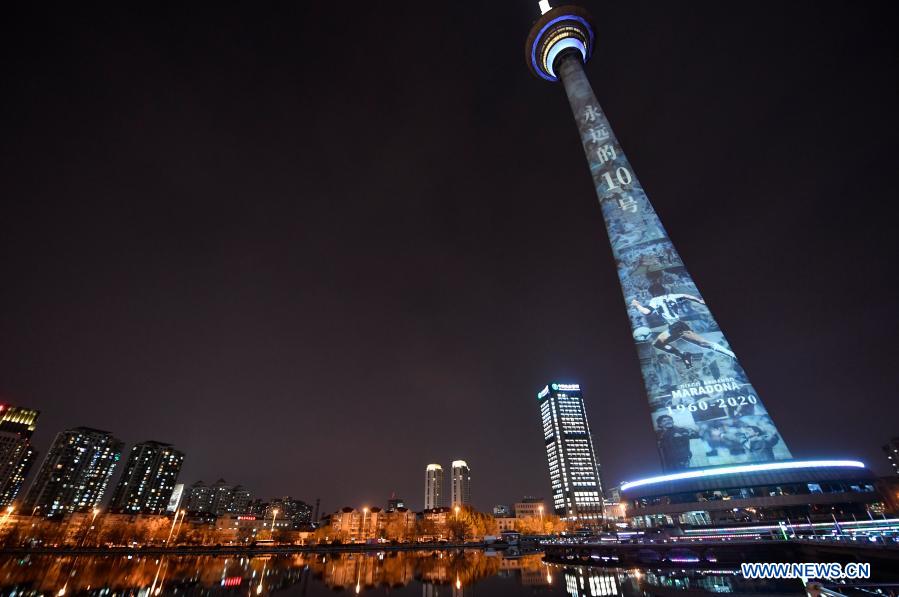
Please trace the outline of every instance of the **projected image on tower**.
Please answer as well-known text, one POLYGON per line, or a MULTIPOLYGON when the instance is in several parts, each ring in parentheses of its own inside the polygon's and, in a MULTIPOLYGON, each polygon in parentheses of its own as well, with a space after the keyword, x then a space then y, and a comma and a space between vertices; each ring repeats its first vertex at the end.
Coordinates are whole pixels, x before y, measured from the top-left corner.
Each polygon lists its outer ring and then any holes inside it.
POLYGON ((613 135, 599 104, 587 103, 579 113, 583 141, 592 151, 588 152, 618 271, 645 382, 663 466, 667 470, 788 459, 791 455, 681 260, 613 135))

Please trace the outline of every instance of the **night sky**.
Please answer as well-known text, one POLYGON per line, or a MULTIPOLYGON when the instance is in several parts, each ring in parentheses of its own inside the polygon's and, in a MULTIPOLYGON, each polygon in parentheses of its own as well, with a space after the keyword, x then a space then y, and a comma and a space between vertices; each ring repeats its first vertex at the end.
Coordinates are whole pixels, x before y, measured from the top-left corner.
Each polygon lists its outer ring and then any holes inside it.
MULTIPOLYGON (((43 456, 55 432, 80 424, 110 430, 128 444, 147 439, 171 442, 187 453, 181 482, 226 480, 248 486, 256 496, 321 497, 323 513, 345 505, 383 504, 393 491, 422 508, 425 464, 463 458, 472 466, 474 506, 485 509, 529 495, 550 496, 536 394, 550 380, 581 383, 607 485, 660 471, 637 359, 597 200, 562 88, 533 78, 525 67, 523 46, 537 2, 254 3, 236 13, 179 6, 167 14, 68 9, 3 20, 0 146, 0 400, 42 410, 35 441, 43 456)), ((858 457, 885 474, 881 444, 899 432, 896 227, 889 215, 897 198, 897 26, 884 2, 586 2, 597 19, 598 49, 586 70, 625 150, 694 278, 796 457, 858 457)))

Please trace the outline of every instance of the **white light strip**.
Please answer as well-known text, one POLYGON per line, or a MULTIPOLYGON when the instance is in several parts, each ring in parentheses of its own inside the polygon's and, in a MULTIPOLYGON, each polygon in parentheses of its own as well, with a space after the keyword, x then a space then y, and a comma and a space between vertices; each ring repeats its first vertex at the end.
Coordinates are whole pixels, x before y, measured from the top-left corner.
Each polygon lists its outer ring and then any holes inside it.
MULTIPOLYGON (((568 37, 556 42, 550 49, 547 55, 545 66, 546 70, 553 76, 557 76, 553 69, 553 63, 560 52, 569 48, 575 48, 581 52, 584 62, 587 60, 587 49, 581 41, 575 38, 568 37)), ((559 389, 569 391, 576 391, 580 389, 577 384, 561 384, 559 389)))
MULTIPOLYGON (((762 530, 773 530, 781 528, 780 525, 761 525, 759 526, 727 527, 722 527, 695 529, 685 529, 684 533, 723 533, 727 534, 731 532, 738 533, 743 533, 762 530)), ((890 519, 853 521, 839 521, 838 524, 842 527, 846 527, 858 525, 892 525, 899 522, 898 518, 888 518, 890 519)), ((795 528, 806 529, 814 527, 822 527, 833 528, 834 522, 813 523, 811 524, 795 522, 790 524, 784 523, 785 528, 795 528)), ((717 536, 727 536, 718 534, 717 536)))
POLYGON ((621 491, 642 486, 670 481, 725 475, 765 471, 831 467, 849 467, 865 469, 865 465, 861 461, 845 460, 819 460, 815 461, 799 461, 777 462, 731 466, 709 469, 705 469, 669 474, 623 483, 620 487, 621 491))

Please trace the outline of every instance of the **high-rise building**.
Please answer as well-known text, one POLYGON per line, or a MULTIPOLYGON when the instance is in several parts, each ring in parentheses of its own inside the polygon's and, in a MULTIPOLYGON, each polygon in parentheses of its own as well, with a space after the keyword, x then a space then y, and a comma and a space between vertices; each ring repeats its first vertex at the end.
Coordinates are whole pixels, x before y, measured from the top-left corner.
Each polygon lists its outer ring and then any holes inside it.
POLYGON ((428 464, 426 468, 426 482, 424 504, 424 509, 429 510, 443 506, 443 489, 444 473, 441 465, 437 464, 428 464))
POLYGON ((602 487, 599 466, 579 384, 564 384, 551 382, 538 393, 538 405, 541 416, 553 498, 553 511, 562 518, 592 525, 600 523, 602 514, 602 487))
POLYGON ((287 496, 282 498, 274 498, 267 504, 263 510, 263 518, 270 520, 286 520, 290 521, 290 529, 297 530, 309 528, 312 524, 312 517, 313 507, 305 502, 287 496))
POLYGON ((471 506, 471 476, 470 469, 465 460, 454 460, 452 464, 451 506, 454 508, 458 506, 471 506))
POLYGON ((185 501, 187 511, 191 513, 212 513, 212 495, 213 497, 212 489, 202 481, 196 481, 189 489, 185 501))
POLYGON ((186 507, 189 512, 198 514, 202 513, 220 516, 226 514, 243 514, 249 511, 251 507, 251 493, 241 485, 230 485, 223 479, 218 479, 211 487, 200 481, 194 483, 190 488, 186 501, 186 507))
POLYGON ((225 512, 233 514, 243 514, 249 510, 251 499, 251 494, 248 488, 241 485, 236 485, 232 488, 230 501, 228 505, 225 509, 225 512))
POLYGON ((770 462, 792 458, 788 448, 698 290, 661 223, 596 98, 583 67, 593 51, 594 34, 589 13, 574 5, 549 8, 547 2, 541 4, 542 15, 531 30, 526 47, 527 63, 534 74, 544 80, 562 82, 577 125, 607 229, 642 370, 664 470, 671 471, 721 465, 770 462))
POLYGON ((123 474, 116 487, 109 507, 112 512, 135 514, 159 514, 166 511, 184 460, 184 454, 169 444, 151 441, 135 444, 130 450, 123 474))
POLYGON ((116 465, 121 458, 123 443, 108 432, 86 427, 77 427, 57 434, 23 504, 23 511, 33 511, 40 515, 53 518, 60 517, 73 512, 84 512, 99 506, 109 484, 116 465))
POLYGON ((37 453, 31 444, 30 439, 36 427, 36 421, 39 415, 39 411, 15 406, 0 404, 0 506, 8 506, 16 499, 32 466, 37 453))
POLYGON ((894 437, 885 445, 882 448, 890 464, 892 473, 899 475, 899 437, 894 437))

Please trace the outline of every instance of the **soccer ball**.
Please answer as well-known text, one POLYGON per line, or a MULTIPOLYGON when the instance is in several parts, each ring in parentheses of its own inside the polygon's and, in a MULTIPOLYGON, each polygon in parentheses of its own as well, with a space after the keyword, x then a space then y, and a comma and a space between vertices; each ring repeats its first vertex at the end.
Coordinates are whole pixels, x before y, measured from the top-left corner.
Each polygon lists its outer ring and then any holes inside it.
POLYGON ((633 332, 633 336, 635 340, 639 342, 643 342, 648 340, 652 334, 651 330, 648 327, 643 326, 636 328, 633 332))

